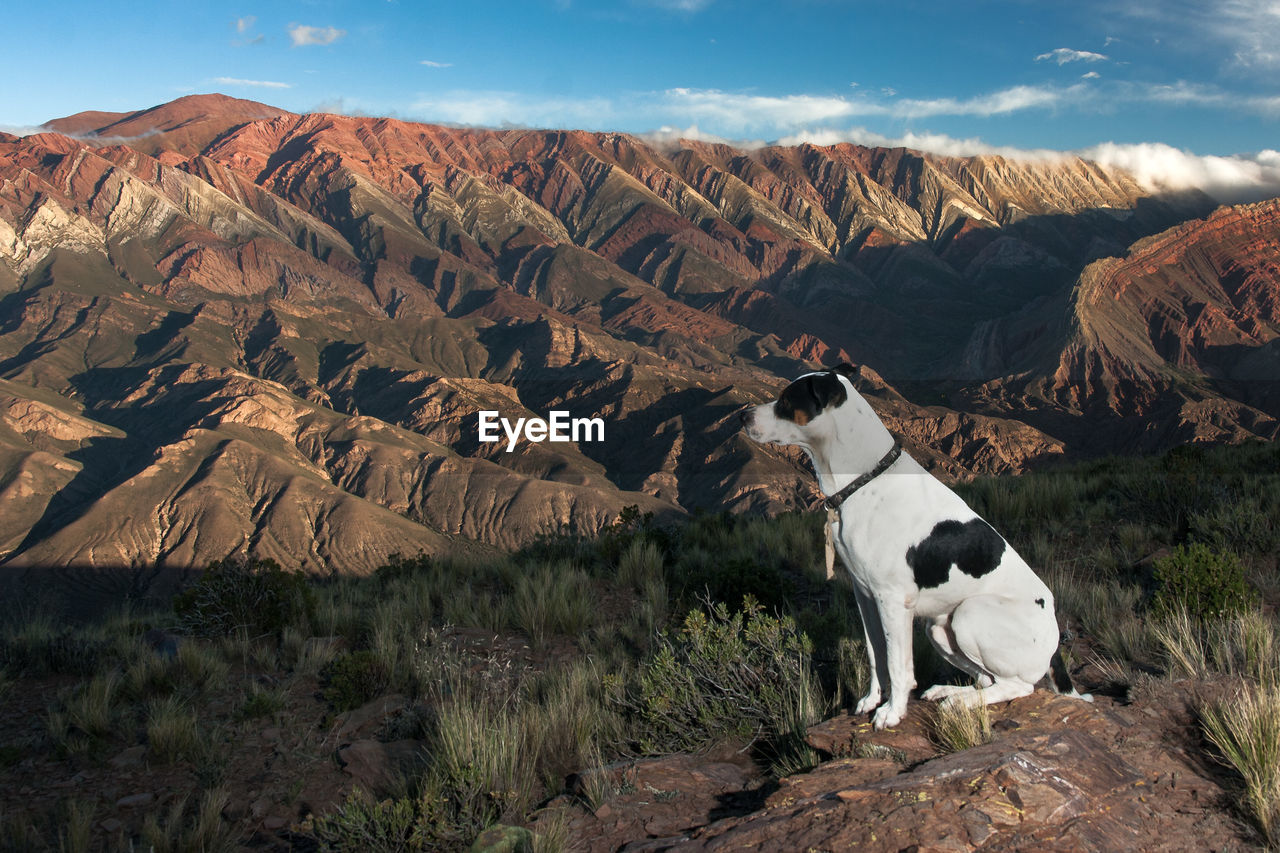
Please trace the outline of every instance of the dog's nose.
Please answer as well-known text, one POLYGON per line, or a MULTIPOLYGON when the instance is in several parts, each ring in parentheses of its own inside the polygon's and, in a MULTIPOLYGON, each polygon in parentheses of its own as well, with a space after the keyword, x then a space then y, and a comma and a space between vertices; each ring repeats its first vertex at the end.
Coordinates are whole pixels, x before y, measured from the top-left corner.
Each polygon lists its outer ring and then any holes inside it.
POLYGON ((743 426, 748 426, 751 421, 753 413, 753 409, 747 408, 740 411, 738 416, 743 426))

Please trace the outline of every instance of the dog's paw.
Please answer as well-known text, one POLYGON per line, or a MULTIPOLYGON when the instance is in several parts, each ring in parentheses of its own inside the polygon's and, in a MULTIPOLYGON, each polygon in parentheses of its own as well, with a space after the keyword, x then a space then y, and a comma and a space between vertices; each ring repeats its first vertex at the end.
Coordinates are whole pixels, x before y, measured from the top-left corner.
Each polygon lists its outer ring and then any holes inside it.
POLYGON ((876 730, 882 730, 888 728, 893 728, 899 724, 905 715, 905 709, 897 709, 891 702, 883 705, 878 708, 873 716, 873 728, 876 730))
POLYGON ((855 707, 855 714, 862 714, 869 713, 877 708, 881 704, 882 698, 880 690, 872 690, 859 700, 855 707))
POLYGON ((944 700, 956 694, 961 688, 955 685, 943 684, 937 684, 927 689, 921 694, 921 698, 928 701, 939 701, 944 700))

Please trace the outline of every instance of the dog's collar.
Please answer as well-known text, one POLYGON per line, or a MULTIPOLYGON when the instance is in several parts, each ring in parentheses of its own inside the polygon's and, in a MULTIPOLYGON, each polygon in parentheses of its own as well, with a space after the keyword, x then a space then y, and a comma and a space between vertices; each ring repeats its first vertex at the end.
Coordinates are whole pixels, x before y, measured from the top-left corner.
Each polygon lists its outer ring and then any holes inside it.
POLYGON ((825 498, 821 504, 829 510, 838 510, 843 503, 855 492, 882 474, 897 461, 901 454, 903 449, 900 442, 895 440, 893 447, 880 460, 872 470, 861 475, 837 492, 825 498))

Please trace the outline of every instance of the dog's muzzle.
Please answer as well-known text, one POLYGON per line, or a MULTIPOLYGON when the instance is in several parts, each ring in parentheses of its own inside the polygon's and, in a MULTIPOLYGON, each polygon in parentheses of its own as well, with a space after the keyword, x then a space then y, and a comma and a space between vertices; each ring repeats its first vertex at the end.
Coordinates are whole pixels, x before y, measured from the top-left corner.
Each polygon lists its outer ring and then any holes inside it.
POLYGON ((738 413, 739 419, 744 428, 748 428, 752 425, 754 417, 754 408, 749 407, 742 410, 738 413))

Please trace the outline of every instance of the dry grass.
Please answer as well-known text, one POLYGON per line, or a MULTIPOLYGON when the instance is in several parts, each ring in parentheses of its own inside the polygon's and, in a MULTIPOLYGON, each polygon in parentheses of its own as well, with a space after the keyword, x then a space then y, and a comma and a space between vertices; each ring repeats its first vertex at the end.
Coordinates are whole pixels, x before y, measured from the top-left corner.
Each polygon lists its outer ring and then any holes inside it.
POLYGON ((146 715, 146 734, 151 753, 161 762, 171 763, 187 759, 196 759, 201 751, 201 738, 196 714, 189 704, 173 696, 150 702, 146 715))
POLYGON ((1162 651, 1167 670, 1173 675, 1201 679, 1221 674, 1235 676, 1265 687, 1275 686, 1280 680, 1280 643, 1277 639, 1275 622, 1270 617, 1256 610, 1205 620, 1195 619, 1182 609, 1177 609, 1152 623, 1151 631, 1162 651))
POLYGON ((228 794, 224 788, 215 788, 205 792, 194 809, 188 809, 188 801, 184 798, 175 800, 163 822, 155 814, 149 815, 142 829, 142 837, 153 853, 229 853, 237 847, 237 835, 223 822, 222 813, 228 801, 228 794))
POLYGON ((89 751, 112 734, 120 718, 121 678, 114 671, 81 685, 61 701, 62 708, 49 708, 46 718, 46 727, 55 750, 62 755, 82 754, 89 751))
POLYGON ((1207 737, 1218 748, 1224 759, 1242 776, 1246 809, 1270 845, 1280 844, 1280 688, 1245 686, 1233 700, 1202 708, 1202 722, 1207 737))
POLYGON ((63 807, 62 826, 60 830, 58 847, 59 853, 87 853, 91 848, 91 836, 94 820, 95 805, 92 803, 73 798, 63 807))
POLYGON ((975 704, 958 701, 942 701, 935 706, 930 721, 930 736, 932 741, 946 753, 958 752, 991 742, 992 736, 989 707, 981 699, 981 691, 979 691, 979 701, 975 704))

